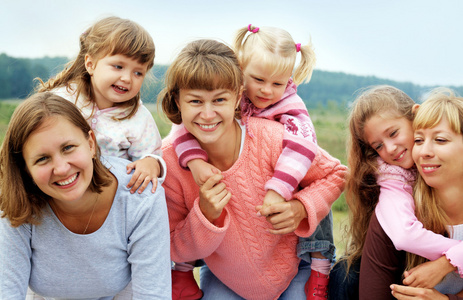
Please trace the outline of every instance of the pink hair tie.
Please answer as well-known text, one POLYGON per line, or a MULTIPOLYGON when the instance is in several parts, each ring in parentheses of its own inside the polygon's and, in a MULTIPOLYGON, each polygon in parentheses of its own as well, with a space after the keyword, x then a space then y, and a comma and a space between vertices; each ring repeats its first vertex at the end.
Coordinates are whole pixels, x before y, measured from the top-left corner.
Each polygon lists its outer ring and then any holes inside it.
POLYGON ((295 44, 296 48, 296 52, 300 52, 301 46, 301 45, 302 44, 299 43, 295 44))
POLYGON ((255 27, 254 29, 251 29, 251 24, 249 24, 248 27, 248 31, 249 31, 253 33, 257 33, 259 31, 259 27, 255 27))

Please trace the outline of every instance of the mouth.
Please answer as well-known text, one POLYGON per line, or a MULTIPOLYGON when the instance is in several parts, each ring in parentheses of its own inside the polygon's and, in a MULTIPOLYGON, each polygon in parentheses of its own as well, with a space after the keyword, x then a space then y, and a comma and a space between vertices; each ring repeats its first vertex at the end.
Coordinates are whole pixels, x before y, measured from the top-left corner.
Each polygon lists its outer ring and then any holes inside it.
POLYGON ((220 122, 213 124, 199 124, 198 122, 199 127, 202 129, 207 130, 211 130, 218 126, 220 122))
POLYGON ((54 183, 60 186, 64 186, 72 184, 77 179, 79 175, 79 173, 76 173, 76 174, 64 180, 58 181, 57 181, 54 183))
POLYGON ((423 164, 421 167, 423 171, 423 173, 430 173, 435 171, 439 168, 441 167, 438 165, 427 165, 423 166, 423 164))
POLYGON ((116 85, 112 85, 112 87, 116 92, 120 93, 124 93, 128 91, 128 89, 124 87, 116 85))
POLYGON ((406 155, 404 154, 408 151, 406 150, 405 150, 399 154, 400 155, 393 160, 398 161, 402 160, 402 158, 406 155))

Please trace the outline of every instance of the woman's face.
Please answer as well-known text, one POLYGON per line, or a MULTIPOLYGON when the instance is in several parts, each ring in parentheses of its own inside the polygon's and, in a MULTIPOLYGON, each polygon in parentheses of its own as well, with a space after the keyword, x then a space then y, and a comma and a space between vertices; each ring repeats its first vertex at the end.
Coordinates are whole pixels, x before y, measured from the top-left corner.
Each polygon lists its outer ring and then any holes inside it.
POLYGON ((420 129, 416 130, 414 136, 415 144, 413 150, 413 158, 420 174, 428 185, 436 189, 443 188, 457 184, 459 187, 463 179, 463 138, 462 134, 457 134, 451 129, 447 120, 443 118, 438 125, 432 128, 420 129))
POLYGON ((96 152, 96 147, 95 138, 92 131, 87 139, 83 132, 69 121, 63 117, 57 116, 46 119, 41 126, 30 134, 23 147, 23 156, 28 172, 39 189, 46 194, 56 200, 70 202, 80 199, 88 189, 93 177, 93 163, 92 159, 96 152))
POLYGON ((210 91, 206 90, 190 89, 180 89, 177 104, 181 113, 182 121, 185 127, 198 141, 203 148, 207 148, 207 146, 226 141, 227 134, 231 132, 232 126, 234 122, 235 110, 239 103, 238 99, 239 95, 227 89, 218 89, 210 91))

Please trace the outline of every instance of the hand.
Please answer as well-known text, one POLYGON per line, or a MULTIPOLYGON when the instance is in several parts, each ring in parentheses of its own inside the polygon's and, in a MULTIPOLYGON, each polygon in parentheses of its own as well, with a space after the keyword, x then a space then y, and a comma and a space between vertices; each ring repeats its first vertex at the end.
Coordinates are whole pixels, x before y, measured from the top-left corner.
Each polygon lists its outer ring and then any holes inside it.
POLYGON ((392 295, 396 298, 400 300, 416 299, 427 300, 448 300, 449 298, 445 295, 441 294, 441 293, 434 289, 410 287, 399 285, 395 284, 391 285, 392 295))
POLYGON ((404 277, 403 284, 409 286, 413 287, 428 288, 432 288, 438 284, 447 274, 455 270, 455 267, 452 265, 450 263, 444 255, 438 259, 434 261, 429 261, 419 265, 412 269, 404 272, 404 277))
POLYGON ((197 185, 201 187, 209 178, 215 174, 220 173, 220 172, 217 168, 212 165, 201 159, 193 159, 187 163, 187 165, 190 170, 197 185))
POLYGON ((226 189, 226 185, 221 181, 223 177, 221 173, 212 176, 204 183, 200 189, 199 194, 199 206, 204 216, 212 223, 221 216, 223 210, 226 205, 229 201, 231 197, 231 193, 226 189))
POLYGON ((135 169, 135 171, 126 187, 131 188, 130 192, 133 194, 138 188, 138 193, 142 193, 145 189, 150 181, 152 182, 153 186, 151 192, 154 193, 156 189, 157 185, 157 179, 160 174, 160 165, 156 158, 150 157, 145 157, 145 158, 138 160, 127 165, 127 175, 135 169))
POLYGON ((302 220, 307 217, 307 213, 302 203, 298 200, 292 200, 281 203, 277 203, 270 206, 265 207, 261 206, 256 206, 257 214, 266 217, 267 221, 272 224, 273 228, 269 230, 270 233, 275 234, 285 234, 290 233, 296 230, 302 220))
POLYGON ((279 194, 273 190, 268 190, 264 198, 263 205, 263 207, 267 207, 273 205, 277 203, 281 203, 285 202, 285 198, 284 198, 279 194))

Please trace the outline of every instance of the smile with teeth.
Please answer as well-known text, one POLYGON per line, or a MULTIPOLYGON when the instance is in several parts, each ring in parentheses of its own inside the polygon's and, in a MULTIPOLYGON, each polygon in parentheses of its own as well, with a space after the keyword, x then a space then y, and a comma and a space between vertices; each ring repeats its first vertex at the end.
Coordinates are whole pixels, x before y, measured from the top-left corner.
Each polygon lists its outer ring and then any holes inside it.
POLYGON ((68 185, 72 183, 77 179, 78 175, 78 173, 75 174, 75 175, 65 180, 59 181, 56 182, 57 185, 62 186, 68 185))
POLYGON ((404 156, 406 151, 404 151, 399 155, 400 156, 395 159, 396 161, 402 159, 404 156))
POLYGON ((113 86, 113 87, 121 91, 125 91, 124 92, 128 91, 128 89, 120 86, 114 85, 113 86))
POLYGON ((438 166, 434 166, 430 167, 423 167, 423 170, 426 171, 430 171, 434 170, 438 168, 438 166))
POLYGON ((217 126, 219 124, 217 123, 213 124, 209 124, 211 125, 203 124, 198 124, 201 128, 206 129, 211 129, 217 126))

